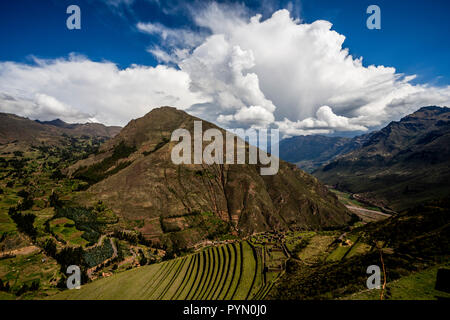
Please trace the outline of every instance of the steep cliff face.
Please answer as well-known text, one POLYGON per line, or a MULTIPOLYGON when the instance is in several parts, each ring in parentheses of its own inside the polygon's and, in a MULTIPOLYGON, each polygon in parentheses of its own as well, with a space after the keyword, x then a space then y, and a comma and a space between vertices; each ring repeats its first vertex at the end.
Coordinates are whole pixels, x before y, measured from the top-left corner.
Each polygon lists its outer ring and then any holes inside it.
MULTIPOLYGON (((174 108, 163 107, 154 110, 142 118, 132 121, 113 139, 105 143, 98 154, 81 161, 70 169, 72 175, 90 182, 91 186, 86 192, 82 201, 88 202, 90 198, 101 199, 118 214, 129 221, 143 221, 138 229, 149 238, 167 241, 178 246, 190 246, 204 239, 231 233, 242 236, 262 231, 296 229, 318 229, 345 225, 352 218, 345 207, 316 178, 281 160, 278 174, 270 176, 261 176, 259 164, 188 164, 176 165, 171 160, 171 150, 178 143, 169 141, 174 129, 183 128, 192 133, 195 120, 200 120, 174 108)), ((203 120, 203 130, 210 128, 217 128, 225 135, 225 131, 203 120)))

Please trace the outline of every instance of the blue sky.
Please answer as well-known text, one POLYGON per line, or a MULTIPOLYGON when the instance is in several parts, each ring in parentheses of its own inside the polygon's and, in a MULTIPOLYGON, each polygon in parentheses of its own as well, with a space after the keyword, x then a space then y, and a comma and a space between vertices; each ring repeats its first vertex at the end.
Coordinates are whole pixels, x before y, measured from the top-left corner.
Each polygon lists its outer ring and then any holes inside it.
MULTIPOLYGON (((288 134, 325 133, 340 131, 362 131, 376 127, 398 118, 415 108, 411 103, 446 103, 449 96, 450 73, 448 32, 450 23, 447 17, 450 7, 449 1, 395 1, 344 1, 322 0, 278 1, 215 1, 101 0, 42 0, 15 0, 0 2, 0 86, 4 101, 15 101, 2 109, 34 118, 49 118, 59 115, 69 121, 100 121, 112 124, 124 124, 132 117, 140 116, 153 107, 136 106, 136 113, 112 112, 91 101, 77 99, 76 95, 52 93, 48 86, 32 88, 28 93, 24 88, 35 74, 46 72, 55 83, 62 82, 55 78, 55 70, 71 70, 68 65, 78 64, 91 70, 107 67, 113 77, 123 78, 119 71, 128 68, 137 73, 136 65, 147 67, 148 77, 166 79, 169 72, 177 84, 170 88, 170 83, 154 92, 166 94, 164 99, 150 99, 150 104, 170 102, 184 104, 184 109, 226 127, 249 126, 277 126, 288 134), (339 78, 340 68, 330 73, 324 66, 323 76, 316 78, 318 90, 310 88, 301 74, 294 78, 302 87, 302 97, 293 95, 290 101, 278 96, 267 76, 275 69, 267 70, 259 64, 265 57, 263 52, 258 53, 261 43, 247 46, 237 34, 249 31, 248 42, 252 42, 250 18, 261 13, 261 22, 268 21, 289 27, 285 19, 270 19, 279 9, 287 9, 294 24, 312 25, 316 20, 326 20, 333 24, 330 32, 325 25, 319 28, 327 41, 339 41, 331 32, 345 36, 344 45, 336 44, 338 53, 347 47, 354 60, 363 57, 362 66, 357 72, 367 84, 367 97, 386 81, 393 84, 384 93, 374 96, 380 103, 374 104, 353 93, 363 88, 347 86, 347 82, 324 84, 323 77, 328 74, 339 78), (246 81, 255 80, 256 92, 243 93, 238 83, 224 83, 220 85, 199 83, 199 77, 221 78, 213 72, 218 65, 210 66, 209 73, 201 75, 193 63, 204 56, 197 56, 192 52, 201 44, 213 51, 209 37, 223 33, 230 49, 237 45, 252 61, 238 72, 246 81), (75 3, 81 7, 81 30, 67 30, 66 25, 66 7, 75 3), (381 30, 366 29, 366 9, 371 3, 381 7, 381 30), (373 77, 365 76, 369 65, 396 68, 386 80, 381 69, 373 77), (221 29, 219 25, 232 21, 233 17, 247 25, 241 30, 221 29), (346 93, 331 95, 321 99, 312 95, 344 88, 346 93), (415 75, 414 79, 407 79, 408 87, 401 83, 402 75, 415 75), (179 86, 183 80, 189 83, 185 93, 179 86), (174 58, 174 53, 183 49, 188 52, 174 58), (24 65, 32 66, 23 78, 24 65), (379 110, 384 115, 378 119, 372 119, 379 110), (383 96, 393 96, 390 101, 381 101, 383 96), (158 30, 140 28, 139 24, 152 27, 158 30), (250 73, 255 74, 257 80, 246 77, 250 73), (224 95, 234 97, 223 102, 224 95), (22 110, 18 101, 27 105, 22 110), (72 62, 71 54, 79 57, 72 62), (163 32, 169 32, 168 38, 164 38, 163 32), (192 37, 193 41, 187 41, 185 37, 192 37)), ((312 27, 307 36, 297 33, 304 45, 294 44, 303 52, 296 59, 312 59, 320 64, 321 56, 313 57, 308 52, 310 37, 314 32, 312 27)), ((124 92, 134 98, 134 104, 149 98, 128 88, 124 92)), ((81 75, 70 83, 80 89, 81 75)), ((304 73, 308 65, 298 65, 298 73, 304 73)), ((236 59, 229 51, 222 61, 236 59)), ((259 42, 265 42, 258 30, 259 42)), ((290 92, 284 90, 283 95, 290 96, 290 92)), ((324 48, 316 48, 315 55, 324 48)), ((117 104, 116 109, 124 108, 117 104)))
MULTIPOLYGON (((130 7, 121 5, 117 8, 106 5, 107 1, 47 0, 17 0, 0 2, 0 35, 1 41, 0 60, 28 62, 29 54, 44 58, 54 58, 67 55, 72 52, 79 52, 96 61, 110 60, 124 67, 134 63, 139 64, 154 65, 158 62, 144 50, 151 44, 160 40, 137 32, 135 26, 138 21, 157 21, 170 27, 184 27, 195 28, 186 13, 181 9, 170 14, 164 13, 164 7, 171 9, 178 6, 182 7, 183 1, 160 1, 167 4, 159 6, 157 1, 137 1, 130 7), (78 4, 82 11, 82 30, 69 31, 65 26, 67 15, 64 10, 71 4, 78 4)), ((425 0, 415 1, 400 0, 396 1, 364 1, 305 0, 298 1, 292 14, 308 23, 322 18, 333 23, 333 29, 346 36, 345 45, 354 56, 364 56, 364 64, 379 64, 396 67, 399 72, 418 75, 417 82, 430 82, 447 86, 450 81, 450 64, 448 60, 450 49, 449 33, 450 21, 447 16, 450 11, 450 2, 443 0, 430 2, 425 0), (368 16, 365 11, 369 4, 377 4, 382 10, 382 30, 370 30, 366 28, 365 23, 368 16)), ((266 16, 270 14, 259 1, 244 1, 248 8, 253 12, 263 12, 266 16)), ((290 1, 270 1, 270 8, 287 8, 290 1)))

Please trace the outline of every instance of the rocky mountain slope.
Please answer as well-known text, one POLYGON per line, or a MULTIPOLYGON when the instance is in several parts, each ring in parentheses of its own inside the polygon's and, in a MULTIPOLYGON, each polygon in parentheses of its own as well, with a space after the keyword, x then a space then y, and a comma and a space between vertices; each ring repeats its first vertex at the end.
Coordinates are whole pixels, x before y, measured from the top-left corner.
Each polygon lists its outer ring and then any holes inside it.
MULTIPOLYGON (((278 174, 271 176, 260 176, 259 165, 238 164, 210 165, 203 164, 175 165, 171 160, 171 150, 178 142, 170 142, 171 134, 175 129, 184 128, 192 133, 195 118, 182 111, 167 106, 153 110, 142 118, 132 121, 114 138, 106 142, 95 155, 81 161, 70 168, 69 172, 73 177, 87 181, 92 185, 80 198, 80 202, 87 204, 93 199, 100 199, 124 219, 136 222, 136 227, 149 239, 164 242, 167 246, 184 247, 191 246, 203 240, 226 236, 232 234, 242 236, 269 230, 306 229, 317 229, 341 226, 350 221, 351 216, 346 209, 328 189, 315 178, 292 165, 281 160, 278 174)), ((203 130, 217 127, 203 120, 203 130)))
POLYGON ((338 157, 326 165, 315 171, 314 175, 327 184, 335 185, 340 189, 360 194, 362 198, 382 205, 387 203, 396 210, 402 210, 427 200, 443 198, 450 193, 450 108, 431 106, 422 108, 396 122, 392 122, 383 129, 366 135, 361 147, 338 157))
POLYGON ((297 136, 281 140, 279 146, 280 154, 280 158, 284 160, 295 164, 300 168, 310 173, 337 156, 348 152, 355 149, 361 145, 361 139, 355 138, 334 137, 318 135, 311 135, 307 136, 297 136))

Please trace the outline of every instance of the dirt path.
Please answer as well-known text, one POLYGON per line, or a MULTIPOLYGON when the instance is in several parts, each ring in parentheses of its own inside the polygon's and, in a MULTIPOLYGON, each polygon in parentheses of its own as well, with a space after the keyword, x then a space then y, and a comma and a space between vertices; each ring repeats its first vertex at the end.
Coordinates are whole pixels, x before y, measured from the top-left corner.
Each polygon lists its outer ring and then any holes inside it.
POLYGON ((87 250, 88 250, 98 246, 102 245, 103 241, 109 234, 103 234, 105 235, 101 235, 99 238, 99 239, 96 244, 93 245, 89 247, 84 248, 87 250))
POLYGON ((29 246, 14 250, 0 252, 0 257, 2 257, 10 255, 27 255, 35 252, 40 251, 40 248, 36 246, 32 245, 30 246, 29 246))

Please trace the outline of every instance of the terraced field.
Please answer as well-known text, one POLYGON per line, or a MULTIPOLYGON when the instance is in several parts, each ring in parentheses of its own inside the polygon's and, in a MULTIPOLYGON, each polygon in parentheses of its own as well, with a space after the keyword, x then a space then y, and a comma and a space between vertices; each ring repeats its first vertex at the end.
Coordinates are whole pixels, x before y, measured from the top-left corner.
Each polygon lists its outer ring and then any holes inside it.
POLYGON ((117 274, 85 285, 79 290, 67 290, 52 297, 54 299, 139 299, 162 300, 188 300, 259 299, 264 298, 273 283, 272 278, 267 279, 263 272, 262 255, 260 248, 254 247, 247 241, 209 248, 191 255, 156 264, 142 267, 117 274))

